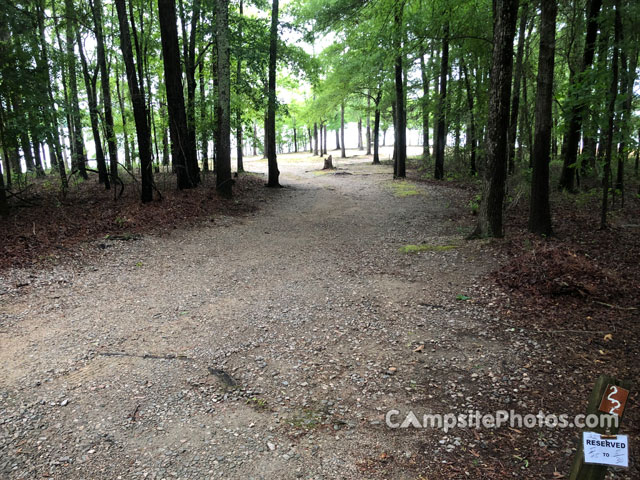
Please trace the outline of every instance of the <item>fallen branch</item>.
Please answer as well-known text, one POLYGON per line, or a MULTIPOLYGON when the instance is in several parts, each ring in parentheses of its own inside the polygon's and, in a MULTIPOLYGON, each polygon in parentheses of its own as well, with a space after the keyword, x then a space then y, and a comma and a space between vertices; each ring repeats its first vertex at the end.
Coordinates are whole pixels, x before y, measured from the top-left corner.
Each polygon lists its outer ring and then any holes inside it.
POLYGON ((614 305, 599 301, 595 301, 595 303, 614 309, 628 311, 634 311, 639 309, 636 307, 624 307, 616 305, 614 305))

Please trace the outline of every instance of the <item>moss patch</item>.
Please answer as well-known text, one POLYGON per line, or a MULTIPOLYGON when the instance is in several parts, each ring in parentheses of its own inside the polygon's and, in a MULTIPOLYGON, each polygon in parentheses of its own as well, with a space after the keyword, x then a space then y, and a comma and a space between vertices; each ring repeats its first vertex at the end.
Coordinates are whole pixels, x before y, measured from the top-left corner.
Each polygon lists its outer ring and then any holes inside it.
POLYGON ((394 180, 389 184, 391 190, 395 196, 400 198, 424 194, 425 193, 420 190, 412 183, 405 180, 394 180))
POLYGON ((427 251, 433 251, 437 252, 451 250, 457 248, 457 245, 436 245, 423 244, 419 245, 405 245, 399 249, 400 253, 409 254, 413 253, 417 253, 427 251))

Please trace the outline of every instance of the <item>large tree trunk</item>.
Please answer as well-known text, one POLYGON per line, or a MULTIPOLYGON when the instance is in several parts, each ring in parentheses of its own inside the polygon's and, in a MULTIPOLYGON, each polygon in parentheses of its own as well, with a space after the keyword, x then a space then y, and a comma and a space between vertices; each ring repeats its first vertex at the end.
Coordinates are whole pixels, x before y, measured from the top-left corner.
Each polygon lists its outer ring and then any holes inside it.
POLYGON ((446 112, 447 90, 447 74, 449 70, 449 25, 446 23, 442 43, 441 67, 440 76, 440 92, 437 105, 436 126, 435 167, 434 178, 439 180, 444 178, 444 161, 446 141, 446 112))
POLYGON ((217 160, 216 188, 222 194, 228 196, 232 195, 232 185, 230 156, 231 152, 230 143, 230 70, 229 47, 228 0, 217 0, 216 7, 217 44, 218 50, 217 60, 218 64, 218 97, 217 108, 218 140, 216 144, 217 160))
POLYGON ((118 177, 118 152, 116 136, 115 136, 109 73, 107 68, 104 41, 102 18, 102 0, 93 0, 92 9, 97 47, 97 60, 100 71, 101 79, 102 101, 104 108, 104 122, 106 133, 106 138, 109 155, 110 171, 111 179, 113 180, 118 177))
POLYGON ((569 104, 566 110, 566 123, 568 123, 567 140, 561 176, 559 184, 560 189, 571 191, 574 189, 575 177, 578 149, 581 133, 584 108, 584 102, 579 98, 580 92, 584 86, 578 87, 578 85, 585 81, 584 74, 591 66, 593 62, 598 28, 598 16, 603 0, 589 0, 587 15, 587 26, 582 63, 579 74, 573 75, 569 87, 569 104))
POLYGON ((608 123, 605 148, 605 154, 602 183, 602 200, 600 228, 603 229, 607 228, 608 199, 610 183, 610 178, 612 154, 614 138, 614 129, 615 115, 618 86, 619 67, 618 62, 620 39, 622 28, 619 0, 614 0, 615 14, 615 30, 614 37, 613 56, 611 62, 611 70, 612 72, 607 113, 608 117, 608 123))
POLYGON ((344 103, 345 102, 341 103, 341 114, 340 112, 341 124, 340 130, 341 136, 341 147, 340 145, 341 153, 341 158, 346 158, 346 151, 344 137, 344 127, 345 129, 344 120, 344 103))
POLYGON ((120 44, 127 75, 127 81, 134 112, 134 120, 135 120, 141 169, 141 201, 144 203, 152 201, 153 197, 153 178, 150 143, 151 140, 149 126, 147 122, 147 116, 144 93, 140 88, 134 63, 129 27, 126 11, 125 0, 115 0, 120 29, 120 44))
POLYGON ((515 66, 511 105, 511 110, 508 137, 508 169, 509 173, 513 173, 515 169, 515 149, 519 108, 520 94, 520 88, 523 69, 523 62, 525 39, 525 34, 528 17, 529 1, 527 0, 521 5, 520 22, 518 36, 518 41, 515 66))
POLYGON ((531 194, 529 218, 529 230, 533 233, 548 236, 552 233, 551 215, 549 201, 549 168, 551 144, 554 65, 557 6, 556 0, 542 0, 542 8, 540 24, 540 41, 538 65, 537 88, 535 123, 535 140, 533 154, 533 166, 531 186, 531 194))
POLYGON ((267 115, 268 121, 268 143, 267 148, 268 170, 268 187, 279 187, 279 172, 277 163, 276 140, 276 127, 275 123, 276 109, 276 70, 277 52, 278 30, 278 12, 279 4, 278 0, 273 0, 270 36, 269 65, 268 74, 268 111, 267 115))
POLYGON ((429 75, 427 71, 424 59, 424 55, 421 55, 420 60, 423 94, 421 103, 422 117, 423 152, 422 156, 425 160, 430 157, 429 132, 429 96, 430 86, 429 75))
POLYGON ((106 189, 110 189, 110 183, 107 171, 103 148, 100 136, 99 115, 97 100, 96 84, 97 70, 92 78, 89 71, 87 62, 82 44, 78 26, 76 24, 76 35, 85 85, 87 93, 90 115, 90 119, 96 153, 96 159, 99 179, 99 183, 104 183, 106 189))
POLYGON ((168 108, 169 127, 171 139, 171 151, 173 163, 177 174, 177 185, 179 189, 193 188, 197 185, 198 179, 192 176, 192 171, 187 167, 188 158, 191 154, 191 144, 189 137, 185 107, 180 62, 175 0, 158 0, 159 19, 163 57, 165 83, 168 108))
POLYGON ((509 123, 509 102, 512 77, 513 57, 513 44, 518 7, 518 0, 493 0, 493 7, 494 16, 493 23, 494 27, 493 40, 492 65, 490 83, 487 138, 486 143, 486 166, 484 173, 484 182, 483 193, 479 212, 478 225, 473 236, 486 237, 503 237, 503 208, 507 162, 507 134, 509 123))
POLYGON ((394 128, 396 132, 396 144, 394 148, 396 153, 395 170, 395 177, 402 178, 406 178, 406 133, 405 100, 403 74, 403 58, 401 49, 402 47, 401 41, 403 37, 403 17, 404 1, 398 1, 395 6, 394 25, 395 73, 395 92, 396 114, 396 120, 394 128))

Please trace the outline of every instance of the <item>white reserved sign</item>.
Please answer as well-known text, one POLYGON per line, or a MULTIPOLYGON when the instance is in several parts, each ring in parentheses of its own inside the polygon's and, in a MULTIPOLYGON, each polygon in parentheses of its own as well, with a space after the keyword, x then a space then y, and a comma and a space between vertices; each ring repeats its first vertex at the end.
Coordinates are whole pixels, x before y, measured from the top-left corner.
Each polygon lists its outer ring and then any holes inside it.
POLYGON ((588 464, 600 464, 628 468, 629 464, 629 444, 627 435, 616 435, 616 438, 602 438, 601 434, 593 432, 583 432, 583 439, 584 461, 588 464))

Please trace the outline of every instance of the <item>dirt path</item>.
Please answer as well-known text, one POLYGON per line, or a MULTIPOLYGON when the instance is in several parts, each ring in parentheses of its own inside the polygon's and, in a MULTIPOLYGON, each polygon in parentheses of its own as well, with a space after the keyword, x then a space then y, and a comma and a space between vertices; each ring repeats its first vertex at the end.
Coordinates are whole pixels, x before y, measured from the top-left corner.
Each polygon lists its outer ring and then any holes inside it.
MULTIPOLYGON (((3 295, 0 319, 0 478, 158 479, 162 478, 313 479, 362 478, 471 478, 464 471, 484 466, 468 454, 488 447, 477 433, 393 430, 385 426, 384 413, 393 408, 446 413, 473 407, 478 397, 501 403, 508 390, 478 386, 477 378, 498 382, 502 365, 511 362, 520 345, 500 342, 483 326, 487 315, 469 302, 455 300, 493 265, 492 260, 462 241, 465 223, 458 213, 464 197, 454 189, 391 182, 391 166, 371 166, 366 158, 339 162, 337 172, 317 172, 318 161, 282 159, 284 189, 271 192, 262 211, 245 218, 216 218, 213 224, 130 242, 109 242, 101 258, 93 265, 44 273, 29 293, 18 296, 3 295), (407 244, 430 244, 434 249, 417 254, 402 254, 398 249, 407 244)), ((264 161, 247 161, 249 170, 264 170, 264 161)))

